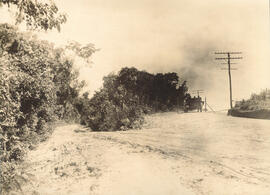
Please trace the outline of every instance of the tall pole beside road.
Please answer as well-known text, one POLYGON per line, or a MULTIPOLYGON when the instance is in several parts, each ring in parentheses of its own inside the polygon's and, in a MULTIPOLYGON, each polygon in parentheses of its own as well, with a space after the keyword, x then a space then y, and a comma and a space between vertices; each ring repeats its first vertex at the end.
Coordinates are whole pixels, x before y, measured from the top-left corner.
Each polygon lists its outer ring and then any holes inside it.
POLYGON ((218 54, 227 55, 227 57, 217 58, 214 59, 219 60, 226 60, 228 65, 228 68, 226 69, 221 69, 224 70, 228 70, 229 80, 230 96, 230 107, 232 110, 233 105, 232 104, 232 83, 231 74, 231 70, 237 70, 233 68, 231 68, 231 60, 238 59, 242 59, 242 57, 231 57, 232 54, 242 54, 242 52, 215 52, 215 54, 220 55, 218 54))

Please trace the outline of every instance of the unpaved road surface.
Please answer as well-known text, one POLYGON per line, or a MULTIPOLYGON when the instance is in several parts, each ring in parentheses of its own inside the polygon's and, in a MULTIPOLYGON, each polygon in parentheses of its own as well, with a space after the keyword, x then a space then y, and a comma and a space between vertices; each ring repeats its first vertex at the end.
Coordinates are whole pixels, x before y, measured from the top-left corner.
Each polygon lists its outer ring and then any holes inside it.
POLYGON ((23 194, 48 195, 168 195, 210 194, 225 195, 270 195, 270 120, 261 120, 229 117, 224 114, 204 113, 189 113, 185 114, 175 113, 163 113, 146 116, 146 123, 141 130, 136 130, 113 132, 93 132, 79 125, 64 125, 57 127, 51 138, 38 146, 36 150, 30 151, 22 168, 29 181, 22 186, 23 194))

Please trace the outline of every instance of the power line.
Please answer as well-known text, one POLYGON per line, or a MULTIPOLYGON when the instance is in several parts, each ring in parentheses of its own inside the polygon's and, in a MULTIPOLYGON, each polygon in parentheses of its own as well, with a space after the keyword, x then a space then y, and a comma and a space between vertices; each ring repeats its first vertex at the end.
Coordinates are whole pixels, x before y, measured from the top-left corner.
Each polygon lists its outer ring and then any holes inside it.
POLYGON ((231 55, 236 54, 242 54, 242 52, 215 52, 216 55, 227 55, 227 57, 219 57, 214 59, 217 60, 226 60, 228 65, 228 68, 224 69, 221 70, 228 70, 229 81, 230 95, 230 107, 232 110, 232 87, 231 74, 231 70, 238 70, 234 68, 231 68, 231 64, 234 64, 230 62, 232 61, 230 60, 244 59, 240 56, 235 57, 231 57, 231 55))
POLYGON ((215 52, 215 54, 229 54, 227 53, 234 54, 242 54, 242 52, 215 52))
POLYGON ((194 90, 193 89, 192 94, 195 94, 195 92, 198 96, 199 98, 200 94, 200 93, 204 93, 204 90, 198 89, 200 90, 194 90))
MULTIPOLYGON (((221 68, 221 70, 229 70, 228 68, 221 68)), ((236 68, 230 68, 230 70, 235 70, 239 70, 236 68)))
POLYGON ((211 108, 207 102, 206 105, 214 112, 215 112, 214 109, 211 108))
MULTIPOLYGON (((234 64, 238 64, 236 63, 231 63, 231 65, 234 64)), ((226 64, 227 66, 227 63, 220 63, 222 64, 226 64)))

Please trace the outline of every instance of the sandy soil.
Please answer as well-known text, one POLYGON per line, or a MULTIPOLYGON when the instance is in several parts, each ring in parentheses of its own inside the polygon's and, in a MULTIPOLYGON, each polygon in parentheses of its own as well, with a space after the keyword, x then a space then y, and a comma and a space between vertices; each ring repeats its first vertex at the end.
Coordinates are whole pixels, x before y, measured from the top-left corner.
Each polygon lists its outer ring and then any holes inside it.
POLYGON ((170 195, 207 194, 228 195, 232 194, 255 195, 270 195, 270 120, 263 120, 228 117, 224 114, 202 113, 189 113, 185 114, 171 113, 164 113, 151 115, 146 117, 146 123, 142 130, 136 130, 113 132, 92 132, 88 129, 78 125, 60 125, 49 140, 39 145, 37 149, 30 152, 22 166, 23 170, 28 181, 23 186, 23 192, 27 195, 35 194, 46 195, 93 195, 170 195))

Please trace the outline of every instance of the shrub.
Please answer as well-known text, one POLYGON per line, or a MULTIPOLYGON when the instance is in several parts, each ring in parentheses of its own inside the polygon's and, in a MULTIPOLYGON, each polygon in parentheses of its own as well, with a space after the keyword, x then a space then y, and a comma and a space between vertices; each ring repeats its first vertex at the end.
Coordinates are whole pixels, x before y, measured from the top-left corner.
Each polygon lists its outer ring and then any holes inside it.
POLYGON ((149 113, 160 111, 167 111, 175 109, 179 103, 182 105, 187 91, 186 82, 184 82, 180 85, 178 81, 178 77, 176 73, 157 74, 155 75, 143 71, 139 71, 134 68, 123 68, 116 74, 111 74, 103 78, 103 87, 100 91, 96 92, 92 98, 88 99, 87 94, 76 102, 76 107, 81 116, 81 124, 84 124, 96 131, 101 131, 124 130, 132 128, 139 128, 143 122, 143 115, 149 113))
POLYGON ((0 183, 0 194, 4 194, 3 195, 7 194, 12 190, 16 189, 20 189, 21 187, 21 186, 18 180, 17 182, 16 175, 20 175, 16 172, 16 167, 15 163, 7 162, 3 162, 2 161, 1 166, 0 173, 1 171, 0 183))
POLYGON ((252 94, 250 98, 251 99, 245 100, 241 100, 243 101, 236 102, 235 109, 246 110, 246 111, 251 110, 251 111, 264 110, 270 110, 270 95, 269 91, 265 90, 258 94, 252 94))
POLYGON ((81 98, 79 102, 77 103, 77 107, 82 117, 80 123, 85 124, 91 128, 96 131, 104 131, 125 130, 131 128, 139 128, 143 120, 142 116, 143 110, 138 103, 138 97, 127 91, 127 90, 123 85, 119 83, 117 79, 117 75, 110 75, 104 78, 104 84, 102 89, 94 95, 91 99, 85 98, 81 98))
MULTIPOLYGON (((17 161, 22 160, 23 156, 29 148, 33 148, 35 144, 46 139, 52 131, 50 123, 58 119, 62 119, 69 120, 74 118, 78 120, 80 116, 74 106, 74 102, 78 97, 79 91, 84 84, 78 81, 78 74, 73 68, 73 61, 65 56, 65 49, 58 49, 48 42, 39 40, 30 33, 22 33, 18 32, 17 28, 7 24, 0 24, 0 119, 0 134, 1 148, 0 161, 7 164, 12 161, 17 161)), ((90 48, 84 46, 83 55, 87 58, 94 52, 92 44, 90 48)), ((10 178, 7 171, 0 174, 3 182, 8 184, 10 178)), ((79 45, 75 45, 80 53, 79 45)))

